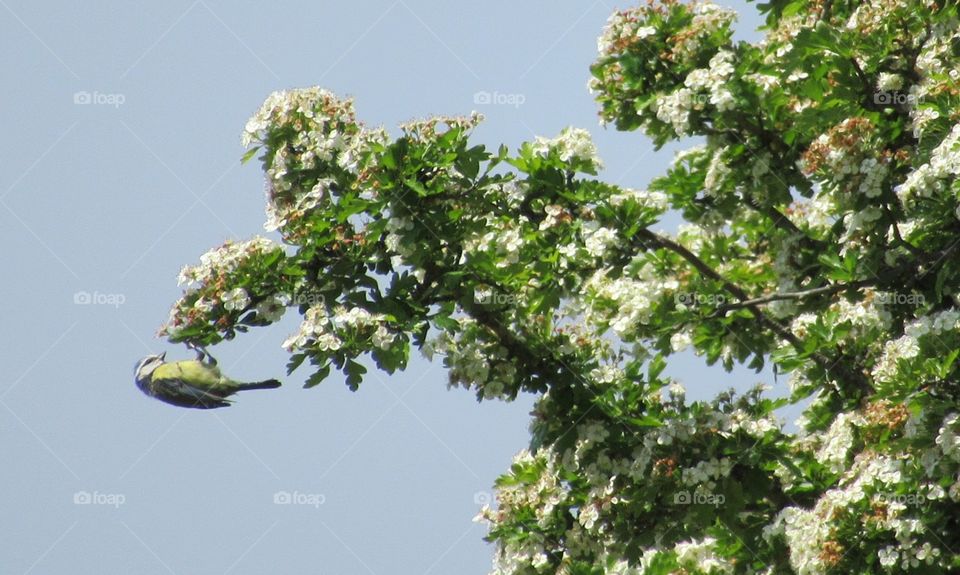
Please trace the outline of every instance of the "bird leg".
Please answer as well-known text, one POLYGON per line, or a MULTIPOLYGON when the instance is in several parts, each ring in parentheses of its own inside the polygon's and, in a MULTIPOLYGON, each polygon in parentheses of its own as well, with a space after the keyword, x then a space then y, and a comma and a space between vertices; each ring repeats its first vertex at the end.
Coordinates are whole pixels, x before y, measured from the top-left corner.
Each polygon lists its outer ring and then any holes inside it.
POLYGON ((194 350, 197 354, 197 360, 203 362, 207 363, 214 366, 218 364, 217 363, 216 359, 206 350, 205 346, 200 345, 192 343, 188 343, 187 347, 194 350))
POLYGON ((208 364, 212 366, 217 366, 217 360, 209 353, 205 347, 199 346, 198 348, 202 355, 201 357, 205 356, 208 364))

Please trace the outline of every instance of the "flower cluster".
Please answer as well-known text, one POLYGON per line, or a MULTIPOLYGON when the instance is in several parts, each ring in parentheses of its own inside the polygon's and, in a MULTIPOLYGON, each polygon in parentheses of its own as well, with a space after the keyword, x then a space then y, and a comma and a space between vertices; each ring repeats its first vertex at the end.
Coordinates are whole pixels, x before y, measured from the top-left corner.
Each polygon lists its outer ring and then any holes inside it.
POLYGON ((862 419, 858 414, 840 413, 823 436, 818 438, 821 445, 817 453, 817 460, 823 462, 833 473, 839 473, 847 468, 849 456, 854 445, 854 435, 857 422, 862 424, 862 419))
POLYGON ((886 302, 896 301, 898 294, 882 293, 868 288, 863 291, 863 299, 851 301, 845 298, 839 298, 828 309, 836 315, 832 322, 835 327, 843 327, 849 329, 846 336, 852 345, 856 345, 857 341, 872 345, 877 338, 885 335, 890 327, 893 316, 887 308, 886 302))
POLYGON ((918 51, 914 66, 918 78, 909 87, 906 93, 906 102, 909 108, 912 131, 914 138, 924 139, 930 136, 937 137, 944 130, 955 122, 955 118, 945 112, 957 94, 960 86, 960 73, 957 69, 957 57, 952 47, 960 35, 954 25, 937 25, 929 28, 928 34, 916 36, 917 40, 924 39, 921 45, 915 47, 918 51))
POLYGON ((783 537, 790 548, 790 563, 796 573, 817 574, 829 572, 847 558, 869 551, 869 547, 856 539, 846 539, 843 534, 869 534, 879 539, 893 538, 898 544, 882 546, 877 553, 883 567, 890 567, 898 563, 904 571, 924 565, 934 569, 946 566, 940 544, 916 514, 944 496, 943 490, 937 486, 928 487, 914 495, 901 493, 901 485, 906 478, 904 458, 865 452, 857 456, 849 470, 844 473, 837 487, 824 493, 811 510, 793 506, 782 510, 764 533, 768 539, 783 537))
POLYGON ((707 489, 712 490, 715 486, 714 481, 729 476, 732 467, 732 463, 729 458, 724 457, 719 459, 713 458, 707 461, 701 461, 696 466, 682 469, 682 482, 689 486, 697 486, 701 484, 706 484, 707 489))
POLYGON ((263 149, 262 157, 267 178, 267 221, 264 226, 268 231, 279 230, 289 237, 296 238, 306 233, 302 228, 312 212, 323 203, 332 202, 334 196, 352 185, 354 178, 360 176, 374 148, 387 142, 386 132, 381 129, 370 130, 357 122, 352 100, 339 98, 328 90, 312 88, 273 92, 247 124, 242 138, 243 146, 251 148, 250 154, 263 149))
POLYGON ((533 144, 534 153, 546 159, 554 154, 563 162, 575 165, 581 163, 594 170, 600 169, 603 165, 597 153, 597 149, 589 132, 580 128, 565 127, 557 137, 551 139, 538 136, 533 144))
POLYGON ((693 16, 689 24, 677 35, 671 60, 678 61, 689 60, 701 53, 703 46, 715 38, 719 32, 725 39, 725 33, 736 20, 737 15, 734 10, 716 5, 710 2, 698 2, 693 4, 693 16))
POLYGON ((589 86, 602 104, 601 122, 614 122, 621 128, 642 127, 659 141, 671 136, 689 134, 691 130, 691 112, 704 110, 707 103, 722 111, 731 110, 734 104, 733 94, 723 82, 732 75, 733 54, 729 50, 735 13, 709 2, 682 3, 665 0, 612 14, 598 42, 599 56, 589 86), (660 133, 664 126, 670 126, 670 134, 660 133), (629 74, 631 79, 627 81, 624 74, 629 74))
POLYGON ((682 568, 696 572, 715 574, 730 574, 734 572, 735 564, 719 555, 716 546, 717 540, 712 537, 706 537, 701 540, 684 541, 675 545, 674 550, 677 556, 677 562, 682 568))
MULTIPOLYGON (((352 100, 340 100, 332 93, 318 87, 274 92, 268 96, 260 108, 247 122, 241 140, 242 146, 247 147, 255 143, 264 143, 269 132, 282 128, 293 128, 299 132, 304 132, 304 139, 312 137, 317 140, 313 143, 326 151, 342 146, 337 137, 340 133, 336 128, 343 123, 355 123, 355 116, 352 100)), ((314 156, 316 149, 308 153, 307 158, 314 156)), ((320 156, 330 159, 327 153, 321 153, 320 156)))
POLYGON ((430 360, 435 354, 443 356, 443 365, 448 369, 448 388, 461 387, 475 390, 479 399, 506 399, 515 395, 517 369, 505 348, 492 338, 487 331, 470 318, 459 319, 459 333, 455 335, 445 331, 425 344, 421 351, 430 360))
POLYGON ((526 218, 521 216, 518 221, 511 220, 504 218, 497 219, 487 218, 485 227, 480 231, 475 232, 465 239, 461 261, 465 263, 470 255, 481 254, 489 254, 497 257, 497 267, 506 267, 519 261, 521 251, 524 246, 523 237, 523 227, 527 222, 526 218))
POLYGON ((950 413, 944 419, 942 425, 939 430, 935 441, 945 457, 953 461, 960 463, 960 423, 960 416, 956 413, 950 413))
MULTIPOLYGON (((945 333, 951 332, 955 333, 960 327, 960 311, 950 309, 919 318, 905 326, 903 335, 898 338, 885 342, 881 353, 872 371, 873 378, 879 383, 891 383, 896 379, 902 368, 902 362, 919 357, 924 341, 935 350, 941 349, 944 344, 940 339, 945 333)), ((912 387, 917 386, 919 381, 904 382, 912 387)))
POLYGON ((634 204, 641 207, 650 209, 660 213, 665 212, 669 207, 667 195, 659 191, 641 190, 626 188, 619 191, 613 194, 609 197, 608 201, 611 206, 618 207, 627 204, 634 204))
POLYGON ((707 68, 695 69, 687 75, 684 83, 687 88, 698 92, 704 90, 709 94, 709 102, 721 112, 733 109, 734 103, 733 95, 729 89, 729 80, 734 71, 734 53, 729 50, 721 50, 711 58, 707 68))
POLYGON ((551 563, 563 562, 562 554, 557 545, 543 534, 555 523, 557 515, 569 495, 569 487, 557 479, 556 456, 548 449, 532 454, 527 450, 520 451, 513 459, 512 467, 516 473, 512 480, 502 482, 497 492, 497 510, 485 504, 473 520, 495 526, 509 517, 519 513, 528 513, 533 515, 534 530, 528 537, 512 539, 512 543, 501 548, 496 555, 492 573, 505 575, 521 571, 524 567, 543 568, 551 563))
POLYGON ((911 172, 903 182, 896 189, 897 195, 903 203, 909 204, 921 198, 928 198, 942 193, 948 189, 948 181, 960 174, 960 124, 957 124, 936 148, 932 151, 929 161, 923 164, 911 172))
POLYGON ((283 247, 265 238, 257 237, 245 242, 227 242, 201 256, 199 265, 183 267, 177 282, 186 289, 180 299, 172 306, 169 319, 160 329, 160 333, 172 339, 205 343, 218 341, 221 336, 215 335, 219 331, 231 337, 236 320, 251 308, 255 313, 251 321, 263 324, 275 322, 281 317, 289 301, 283 294, 279 266, 285 257, 283 247), (250 287, 244 287, 251 276, 273 280, 273 284, 252 292, 250 287))
POLYGON ((450 130, 465 131, 472 130, 484 120, 484 116, 477 112, 473 112, 468 116, 436 116, 425 119, 412 121, 399 125, 405 137, 420 142, 430 142, 443 135, 450 130))
POLYGON ((671 125, 675 133, 679 136, 690 135, 690 115, 692 111, 699 111, 704 109, 704 101, 696 96, 693 90, 686 88, 681 88, 675 91, 659 96, 656 101, 656 117, 661 121, 671 125))
POLYGON ((397 337, 391 330, 384 314, 373 314, 361 307, 336 306, 330 314, 324 304, 317 304, 308 309, 297 333, 290 336, 282 345, 289 352, 309 350, 317 350, 323 352, 334 352, 344 346, 346 341, 361 340, 368 340, 378 349, 388 349, 397 337))
POLYGON ((268 201, 265 210, 267 218, 263 228, 267 231, 275 231, 284 227, 289 223, 303 218, 330 195, 332 187, 336 185, 335 181, 330 178, 322 178, 317 181, 309 191, 299 196, 291 203, 286 205, 277 203, 273 201, 268 201))
POLYGON ((849 118, 818 137, 808 148, 804 154, 800 166, 806 174, 819 176, 824 185, 835 186, 838 191, 862 193, 868 197, 878 197, 882 191, 879 184, 883 181, 887 168, 883 162, 889 161, 875 158, 877 145, 876 128, 872 122, 865 118, 849 118))
POLYGON ((625 269, 624 273, 615 278, 611 278, 605 269, 598 270, 582 285, 581 292, 586 308, 586 321, 590 324, 612 328, 618 336, 626 336, 635 328, 637 323, 646 323, 659 300, 677 289, 680 283, 674 279, 660 276, 654 271, 652 266, 641 265, 636 269, 625 269))
POLYGON ((313 348, 323 351, 336 351, 343 345, 342 340, 336 335, 333 324, 324 305, 314 305, 307 310, 298 332, 290 336, 283 342, 282 347, 290 352, 297 350, 305 350, 313 348))
POLYGON ((181 269, 178 279, 178 285, 188 287, 210 283, 221 277, 227 276, 235 272, 241 267, 252 257, 275 251, 282 251, 282 247, 268 239, 259 236, 244 242, 239 242, 228 241, 219 247, 209 251, 200 257, 200 264, 195 266, 185 266, 181 269))

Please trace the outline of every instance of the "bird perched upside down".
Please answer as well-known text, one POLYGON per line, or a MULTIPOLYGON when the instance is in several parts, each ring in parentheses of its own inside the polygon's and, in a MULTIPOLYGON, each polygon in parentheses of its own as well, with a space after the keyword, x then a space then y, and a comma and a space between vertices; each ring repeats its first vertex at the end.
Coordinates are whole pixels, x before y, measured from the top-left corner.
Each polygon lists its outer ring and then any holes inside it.
POLYGON ((248 383, 237 382, 222 375, 213 358, 203 350, 198 348, 198 359, 165 363, 165 352, 157 355, 149 355, 140 360, 135 369, 135 383, 140 390, 147 395, 176 406, 201 409, 209 409, 229 406, 231 402, 228 397, 240 391, 277 388, 281 386, 280 382, 272 379, 260 382, 248 383))

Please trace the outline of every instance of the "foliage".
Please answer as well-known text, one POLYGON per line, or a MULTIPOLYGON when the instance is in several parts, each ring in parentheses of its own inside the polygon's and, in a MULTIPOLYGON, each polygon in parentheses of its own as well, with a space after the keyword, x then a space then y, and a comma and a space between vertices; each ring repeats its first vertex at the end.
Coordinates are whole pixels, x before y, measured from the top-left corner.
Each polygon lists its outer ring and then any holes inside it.
POLYGON ((497 507, 480 511, 499 550, 494 573, 946 573, 960 568, 960 417, 957 413, 960 263, 960 127, 956 99, 960 85, 960 28, 955 5, 941 2, 772 1, 759 6, 766 16, 765 38, 755 45, 731 40, 734 14, 713 4, 661 1, 613 14, 602 36, 591 82, 604 120, 623 130, 642 130, 657 145, 695 135, 705 142, 684 152, 645 190, 624 189, 596 179, 602 166, 587 132, 569 127, 556 137, 492 151, 469 142, 480 117, 442 117, 406 124, 397 138, 357 122, 352 102, 317 88, 273 93, 247 125, 243 141, 264 165, 268 187, 268 230, 279 232, 282 244, 261 238, 216 249, 180 275, 187 288, 162 331, 173 341, 208 345, 275 321, 291 306, 304 317, 300 329, 286 341, 291 371, 309 361, 308 387, 340 370, 353 390, 363 382, 365 354, 389 374, 406 366, 411 348, 442 357, 453 385, 469 388, 482 400, 537 393, 532 443, 498 481, 497 507), (758 389, 739 397, 726 392, 710 402, 687 402, 680 385, 660 376, 669 356, 690 347, 710 364, 773 365, 790 379, 792 398, 773 402, 758 389), (785 433, 773 410, 811 397, 797 433, 785 433), (650 230, 669 208, 687 221, 674 236, 650 230))

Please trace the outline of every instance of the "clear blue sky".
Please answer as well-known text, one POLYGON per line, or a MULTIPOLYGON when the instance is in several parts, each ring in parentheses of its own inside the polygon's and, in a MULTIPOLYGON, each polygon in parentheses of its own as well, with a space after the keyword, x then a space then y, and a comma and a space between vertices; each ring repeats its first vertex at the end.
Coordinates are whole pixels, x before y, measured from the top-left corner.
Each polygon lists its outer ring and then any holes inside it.
MULTIPOLYGON (((389 379, 373 370, 358 394, 349 392, 338 374, 311 391, 299 388, 307 372, 297 372, 280 391, 248 393, 229 409, 206 412, 175 408, 144 397, 131 382, 134 361, 150 351, 185 352, 153 337, 179 292, 175 279, 180 268, 223 240, 262 233, 264 190, 258 165, 240 166, 239 134, 246 120, 272 90, 318 84, 354 98, 361 119, 390 128, 415 117, 482 111, 488 118, 476 136, 491 147, 506 142, 512 149, 537 135, 553 136, 568 124, 593 131, 611 182, 640 188, 664 168, 676 147, 655 154, 645 137, 600 129, 586 83, 601 27, 616 6, 603 1, 463 2, 394 1, 269 3, 242 1, 105 2, 0 0, 0 121, 6 132, 0 143, 0 241, 2 248, 0 418, 0 574, 370 573, 375 574, 486 573, 492 551, 472 517, 513 454, 526 445, 530 399, 478 405, 471 393, 447 390, 443 368, 416 358, 407 372, 389 379), (320 505, 277 505, 273 495, 283 490, 320 505), (474 103, 478 91, 492 92, 521 105, 474 103)), ((284 375, 285 355, 279 344, 298 325, 292 312, 282 323, 214 349, 228 373, 250 380, 284 375)), ((702 368, 692 359, 670 371, 687 382, 691 397, 710 396, 724 385, 758 381, 749 371, 731 376, 702 368)), ((758 20, 753 5, 731 2, 741 13, 740 36, 753 39, 758 20)))

